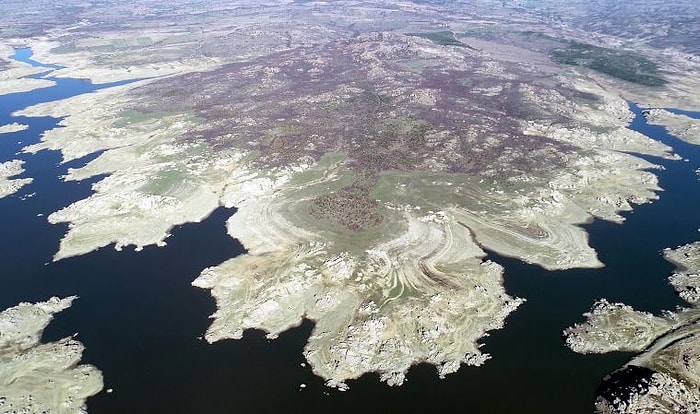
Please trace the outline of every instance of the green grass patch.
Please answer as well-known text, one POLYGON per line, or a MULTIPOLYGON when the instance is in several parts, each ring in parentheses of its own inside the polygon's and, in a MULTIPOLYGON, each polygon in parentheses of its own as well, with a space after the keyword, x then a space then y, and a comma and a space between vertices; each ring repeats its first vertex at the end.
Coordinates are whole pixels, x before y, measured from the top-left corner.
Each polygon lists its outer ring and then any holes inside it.
POLYGON ((129 46, 128 42, 124 39, 112 39, 111 42, 112 45, 117 48, 128 48, 129 46))
MULTIPOLYGON (((138 124, 156 121, 166 117, 175 115, 174 113, 162 111, 154 112, 141 112, 132 110, 128 110, 119 114, 119 118, 111 124, 113 128, 122 128, 138 124)), ((183 121, 199 123, 202 119, 192 115, 188 114, 183 117, 179 118, 179 120, 183 121)))
POLYGON ((150 46, 154 44, 153 40, 149 37, 137 37, 135 40, 138 45, 141 46, 150 46))
POLYGON ((137 111, 129 110, 121 113, 119 119, 112 123, 112 127, 116 128, 120 128, 135 124, 142 123, 159 119, 167 116, 172 114, 165 112, 160 112, 144 113, 137 111))
POLYGON ((64 44, 51 49, 50 50, 51 53, 60 54, 72 53, 76 51, 77 50, 74 43, 69 43, 71 44, 64 44))
POLYGON ((412 36, 423 38, 432 41, 432 42, 440 45, 453 46, 463 47, 471 49, 474 49, 462 42, 456 39, 453 32, 449 31, 435 31, 437 32, 415 33, 407 33, 407 35, 412 36))
POLYGON ((152 178, 149 182, 142 186, 140 190, 144 193, 149 194, 167 196, 172 196, 185 195, 181 193, 187 193, 186 188, 190 187, 187 183, 189 179, 187 175, 181 171, 177 170, 162 171, 159 176, 152 178))
POLYGON ((552 59, 557 63, 584 67, 630 82, 648 86, 658 87, 669 83, 660 73, 658 65, 645 57, 635 53, 626 51, 620 51, 574 41, 570 41, 565 48, 556 49, 551 52, 552 59))

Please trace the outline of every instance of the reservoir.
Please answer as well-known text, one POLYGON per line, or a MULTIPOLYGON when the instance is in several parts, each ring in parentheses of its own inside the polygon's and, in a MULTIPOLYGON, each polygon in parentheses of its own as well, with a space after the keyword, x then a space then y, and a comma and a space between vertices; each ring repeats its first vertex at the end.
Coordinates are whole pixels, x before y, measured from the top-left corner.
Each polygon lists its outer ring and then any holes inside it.
MULTIPOLYGON (((51 78, 57 85, 35 91, 0 96, 0 125, 15 122, 30 125, 28 130, 0 135, 0 162, 18 158, 25 161, 26 176, 35 180, 13 196, 0 200, 0 246, 2 253, 0 310, 24 301, 41 301, 53 296, 79 295, 71 308, 57 315, 44 334, 44 342, 79 333, 77 338, 87 347, 82 360, 99 368, 111 393, 102 392, 88 400, 89 414, 160 413, 350 413, 367 412, 400 413, 426 411, 436 412, 513 413, 591 413, 595 391, 603 377, 624 363, 632 354, 578 355, 566 349, 560 331, 581 319, 596 299, 605 298, 654 313, 683 304, 665 280, 674 267, 662 258, 660 250, 700 239, 700 182, 695 171, 699 166, 700 147, 689 145, 646 123, 638 107, 631 105, 636 117, 630 127, 671 146, 687 162, 646 158, 666 168, 657 171, 662 189, 659 200, 623 214, 627 221, 622 225, 599 221, 584 226, 605 268, 589 270, 549 271, 489 252, 489 258, 504 266, 506 292, 528 301, 507 318, 505 329, 492 332, 482 343, 493 358, 481 367, 462 367, 459 372, 440 381, 433 366, 420 365, 411 369, 403 386, 395 389, 379 382, 378 375, 369 374, 349 383, 349 392, 327 389, 303 362, 302 349, 313 326, 309 321, 271 341, 258 331, 247 331, 243 339, 209 344, 200 340, 216 307, 208 292, 189 285, 202 270, 243 252, 243 247, 225 233, 225 221, 235 210, 218 209, 204 221, 176 227, 164 248, 146 247, 140 253, 127 248, 118 253, 110 246, 86 255, 50 263, 66 226, 48 224, 46 215, 90 194, 92 184, 101 177, 81 182, 62 182, 59 177, 95 156, 60 165, 59 153, 16 154, 25 146, 38 141, 43 132, 57 126, 59 118, 11 117, 11 113, 27 106, 86 93, 120 84, 95 85, 78 79, 51 78)), ((18 50, 14 58, 38 66, 28 50, 18 50)))

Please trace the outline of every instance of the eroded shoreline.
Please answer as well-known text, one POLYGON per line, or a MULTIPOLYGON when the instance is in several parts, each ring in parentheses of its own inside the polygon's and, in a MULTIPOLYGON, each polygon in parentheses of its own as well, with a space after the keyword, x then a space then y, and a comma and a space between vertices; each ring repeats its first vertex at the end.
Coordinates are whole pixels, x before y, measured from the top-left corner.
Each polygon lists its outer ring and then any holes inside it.
POLYGON ((23 173, 24 171, 23 167, 24 162, 16 159, 9 161, 0 163, 0 198, 8 196, 13 194, 20 190, 24 186, 31 183, 34 179, 30 178, 13 178, 23 173))
MULTIPOLYGON (((245 245, 249 253, 204 272, 194 285, 211 289, 220 306, 206 339, 238 338, 246 328, 262 328, 273 337, 308 317, 319 323, 304 353, 314 369, 333 386, 345 387, 345 381, 369 371, 379 371, 388 383, 401 384, 405 371, 416 362, 430 362, 439 366, 440 376, 456 371, 462 363, 480 365, 489 357, 478 350, 478 341, 488 330, 501 328, 506 317, 522 300, 509 297, 502 289, 502 268, 481 260, 484 254, 473 239, 490 249, 551 269, 601 266, 584 233, 577 225, 596 217, 621 222, 618 212, 631 209, 630 203, 653 201, 659 188, 647 162, 616 151, 625 150, 671 157, 670 149, 624 128, 628 112, 624 101, 603 92, 609 116, 589 109, 583 116, 617 129, 613 134, 581 130, 590 139, 576 143, 592 153, 587 158, 571 157, 567 168, 545 186, 531 186, 514 198, 495 179, 490 187, 475 183, 459 188, 478 204, 442 210, 439 205, 416 203, 414 194, 403 191, 403 176, 384 175, 378 185, 385 218, 384 224, 397 238, 370 236, 368 246, 357 250, 357 242, 346 243, 353 234, 325 225, 315 230, 296 207, 346 180, 349 161, 343 159, 333 164, 301 158, 288 167, 262 171, 250 163, 250 150, 228 150, 214 154, 204 142, 183 143, 178 137, 199 125, 187 112, 123 123, 114 118, 114 106, 130 108, 129 94, 140 89, 136 83, 69 99, 72 108, 92 108, 77 117, 58 108, 66 108, 65 102, 42 104, 17 113, 26 116, 65 116, 62 127, 45 133, 41 143, 25 149, 30 152, 46 149, 61 149, 65 162, 101 149, 106 152, 84 167, 69 171, 68 179, 79 179, 106 173, 111 175, 94 185, 95 194, 49 216, 50 223, 69 222, 69 230, 55 259, 83 254, 108 244, 141 246, 164 243, 174 225, 203 219, 220 204, 239 208, 228 224, 229 233, 245 245), (87 122, 103 132, 97 134, 80 132, 87 122), (454 314, 457 308, 474 310, 469 316, 454 314), (442 350, 455 341, 464 345, 446 352, 442 350), (404 340, 395 341, 395 332, 405 332, 404 340), (126 169, 136 157, 142 165, 126 169), (432 328, 445 322, 450 328, 432 328), (457 251, 470 253, 458 259, 457 251), (323 241, 330 233, 334 242, 323 241), (386 318, 385 311, 398 316, 386 318), (414 314, 420 308, 426 315, 414 314)), ((550 136, 570 146, 576 132, 528 123, 525 134, 550 136)), ((452 192, 454 179, 436 170, 441 187, 452 192)), ((396 39, 378 39, 374 44, 390 48, 396 39)))
POLYGON ((662 413, 691 412, 700 409, 700 393, 697 388, 700 383, 700 368, 697 362, 700 355, 700 315, 698 291, 700 287, 700 241, 664 251, 664 258, 679 266, 669 278, 669 282, 682 298, 689 303, 690 307, 667 311, 661 317, 638 311, 624 304, 612 304, 604 300, 597 302, 590 313, 584 314, 586 321, 567 329, 564 333, 567 344, 573 351, 581 353, 602 353, 616 351, 631 351, 640 353, 605 380, 596 402, 596 412, 609 413, 658 412, 662 413), (629 374, 641 367, 645 370, 643 375, 629 374), (626 375, 630 377, 619 385, 615 385, 619 378, 626 375))
POLYGON ((40 343, 41 334, 53 318, 54 314, 70 307, 76 296, 62 299, 54 297, 45 302, 31 303, 24 302, 0 312, 0 392, 0 413, 42 413, 46 412, 72 414, 85 413, 86 407, 85 400, 103 389, 102 373, 95 366, 79 364, 84 348, 80 342, 72 338, 64 338, 58 341, 49 343, 40 343))
MULTIPOLYGON (((602 266, 580 225, 595 218, 621 223, 621 212, 657 198, 658 187, 652 164, 628 153, 673 158, 671 148, 625 128, 632 116, 620 92, 600 78, 539 63, 525 69, 499 58, 495 50, 459 49, 415 36, 378 31, 361 36, 306 43, 297 49, 285 45, 233 63, 211 58, 200 65, 171 65, 166 77, 28 108, 19 113, 28 116, 63 116, 62 127, 48 132, 25 151, 60 150, 66 162, 97 151, 105 152, 85 166, 68 171, 68 181, 108 174, 93 187, 94 194, 48 216, 51 223, 68 223, 69 228, 54 259, 60 260, 112 244, 117 248, 165 243, 173 225, 200 221, 221 204, 240 209, 228 222, 228 233, 242 242, 249 252, 205 271, 194 285, 212 290, 219 307, 206 339, 239 338, 245 329, 261 328, 272 338, 307 317, 318 323, 304 353, 315 371, 333 386, 344 387, 347 380, 375 370, 390 384, 400 384, 408 367, 423 360, 436 365, 441 376, 455 371, 462 364, 480 365, 488 358, 478 350, 480 338, 500 326, 522 300, 508 295, 502 288, 502 268, 486 260, 479 245, 548 269, 592 268, 602 266), (321 199, 365 206, 366 210, 341 209, 344 215, 373 214, 369 227, 347 228, 357 217, 310 214, 321 199), (340 49, 353 58, 337 57, 340 49)), ((70 52, 79 68, 66 68, 62 74, 91 72, 93 63, 86 52, 70 52)), ((128 69, 99 67, 94 77, 124 76, 128 69)), ((150 64, 129 68, 139 75, 157 68, 150 64)), ((43 39, 38 43, 47 57, 53 44, 43 39)))

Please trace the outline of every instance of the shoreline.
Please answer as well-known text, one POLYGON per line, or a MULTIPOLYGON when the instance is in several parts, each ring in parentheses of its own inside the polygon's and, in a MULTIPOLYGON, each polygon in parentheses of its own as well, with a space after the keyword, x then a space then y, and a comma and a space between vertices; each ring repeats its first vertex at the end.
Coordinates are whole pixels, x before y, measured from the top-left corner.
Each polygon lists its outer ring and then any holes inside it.
MULTIPOLYGON (((42 141, 25 149, 28 153, 44 149, 60 150, 64 155, 64 162, 78 158, 98 150, 104 151, 99 157, 81 168, 69 171, 68 179, 81 179, 105 173, 110 175, 96 184, 93 195, 49 216, 50 223, 70 222, 68 235, 63 239, 55 260, 82 254, 113 243, 118 250, 127 245, 134 245, 137 249, 150 244, 163 245, 173 226, 187 222, 200 221, 220 204, 237 206, 240 210, 231 218, 237 223, 249 208, 236 201, 269 196, 274 198, 289 178, 279 174, 266 177, 263 171, 254 172, 240 167, 247 154, 231 153, 204 164, 196 157, 198 172, 193 175, 188 171, 196 164, 187 164, 189 155, 200 150, 195 146, 183 146, 164 138, 195 126, 183 116, 166 117, 145 125, 135 124, 142 129, 135 135, 133 126, 114 128, 115 118, 99 104, 108 100, 110 112, 121 106, 129 107, 126 92, 141 88, 141 83, 70 98, 74 106, 92 108, 84 113, 86 118, 67 117, 62 122, 63 127, 44 134, 42 141), (148 196, 141 188, 147 184, 144 179, 153 180, 165 179, 164 173, 174 168, 186 177, 172 186, 173 191, 148 196), (105 130, 96 141, 90 134, 83 136, 79 146, 72 148, 67 146, 65 137, 80 135, 79 125, 98 125, 105 130), (129 218, 129 226, 149 230, 149 234, 129 230, 117 235, 105 230, 125 226, 115 225, 111 218, 116 214, 143 217, 136 222, 129 218), (139 169, 123 170, 133 157, 143 153, 140 148, 152 148, 155 142, 161 149, 147 153, 152 162, 139 169), (207 187, 206 212, 196 212, 184 206, 188 203, 202 207, 199 198, 182 198, 179 194, 207 187), (131 141, 123 142, 124 131, 131 141), (109 205, 114 211, 114 215, 104 208, 109 205), (236 195, 236 186, 244 191, 236 195), (109 194, 119 194, 118 199, 109 194), (154 227, 155 219, 160 225, 154 227)), ((594 182, 602 187, 593 191, 600 201, 584 209, 578 205, 586 196, 570 199, 564 194, 579 191, 584 187, 571 186, 571 175, 560 177, 560 185, 521 199, 523 208, 513 223, 505 222, 502 231, 519 237, 483 238, 498 227, 478 227, 473 220, 467 225, 467 232, 484 245, 496 252, 538 264, 548 269, 566 269, 574 267, 597 267, 602 265, 588 246, 586 233, 579 225, 596 217, 614 221, 621 220, 617 212, 633 209, 628 202, 639 203, 653 199, 658 188, 654 175, 642 170, 655 167, 634 157, 608 151, 595 156, 598 162, 606 162, 613 171, 634 172, 632 177, 622 176, 631 193, 621 195, 612 193, 601 199, 601 191, 620 186, 604 181, 614 175, 594 174, 586 164, 578 167, 582 185, 590 187, 594 182), (541 240, 517 232, 519 216, 527 222, 534 222, 549 235, 541 240), (551 253, 529 253, 522 248, 530 249, 534 243, 549 247, 550 240, 557 243, 562 240, 578 247, 571 249, 554 245, 551 253), (580 261, 581 249, 589 251, 589 259, 580 261), (637 188, 643 182, 644 191, 637 188), (572 261, 575 255, 580 262, 572 261)), ((619 135, 609 134, 617 145, 659 155, 668 155, 668 148, 618 126, 619 135)), ((459 356, 451 356, 449 360, 434 360, 444 373, 455 370, 461 365, 457 361, 483 363, 479 353, 473 348, 459 356)), ((29 107, 16 114, 27 116, 66 116, 66 112, 57 113, 55 108, 66 108, 63 101, 29 107)), ((384 379, 394 384, 403 382, 403 371, 425 357, 409 357, 410 363, 401 362, 400 368, 386 368, 384 379)), ((485 327, 501 327, 505 316, 516 308, 503 302, 503 311, 494 311, 495 322, 486 322, 485 327)), ((345 380, 359 375, 344 376, 325 370, 323 376, 342 389, 345 380)), ((239 336, 239 328, 226 327, 221 329, 234 332, 211 337, 239 336)), ((237 237, 250 249, 254 243, 234 231, 231 237, 237 237)), ((624 113, 630 114, 621 101, 609 98, 624 113)), ((295 316, 292 322, 281 322, 284 327, 296 326, 301 320, 295 316)), ((465 212, 456 210, 448 214, 466 220, 465 212)), ((486 190, 488 197, 499 199, 498 190, 486 190)), ((596 148, 603 139, 595 136, 591 142, 591 148, 596 148)), ((210 282, 197 282, 203 287, 216 287, 210 282)), ((349 308, 358 312, 361 300, 349 308)), ((283 330, 265 329, 274 336, 283 330)), ((501 213, 495 212, 492 217, 497 223, 501 213)), ((300 167, 294 174, 302 174, 307 167, 300 167)), ((442 231, 438 225, 427 232, 442 231)), ((234 282, 222 278, 220 283, 228 284, 234 282)), ((482 335, 478 334, 470 342, 475 343, 482 335)), ((248 328, 261 328, 253 322, 248 328)), ((612 124, 618 123, 611 118, 605 121, 612 124)), ((317 368, 327 362, 315 362, 317 368)), ((423 284, 413 282, 413 289, 423 284)), ((299 233, 298 229, 288 228, 293 233, 299 233)), ((222 305, 219 312, 223 312, 228 308, 222 305)), ((280 234, 277 228, 269 234, 280 234)), ((375 371, 366 367, 361 372, 375 371)), ((504 296, 502 291, 492 297, 504 296)), ((494 328, 475 328, 479 331, 494 328)), ((484 256, 483 250, 475 258, 484 256)), ((538 134, 534 128, 530 133, 538 134)))
POLYGON ((69 414, 79 414, 85 412, 87 398, 100 392, 103 387, 102 373, 92 365, 78 365, 85 347, 75 339, 66 338, 50 343, 40 343, 41 334, 53 318, 54 314, 70 307, 76 297, 61 299, 54 297, 45 302, 32 303, 24 302, 0 312, 0 327, 2 331, 0 369, 5 375, 0 380, 0 409, 7 412, 59 412, 69 414))

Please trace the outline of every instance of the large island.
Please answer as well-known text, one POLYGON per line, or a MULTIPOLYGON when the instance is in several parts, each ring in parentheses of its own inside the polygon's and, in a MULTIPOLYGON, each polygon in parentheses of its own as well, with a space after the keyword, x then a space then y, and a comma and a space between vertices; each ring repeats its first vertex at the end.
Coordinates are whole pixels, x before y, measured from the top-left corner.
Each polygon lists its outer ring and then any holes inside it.
MULTIPOLYGON (((100 177, 89 196, 48 215, 49 222, 68 226, 54 259, 63 260, 105 247, 164 245, 175 225, 203 220, 220 206, 237 208, 226 224, 229 235, 243 243, 246 253, 204 270, 192 285, 210 290, 218 306, 205 338, 209 342, 242 337, 247 329, 261 329, 271 339, 308 319, 316 322, 303 355, 328 386, 346 389, 348 380, 376 371, 389 385, 401 385, 410 366, 423 362, 435 365, 441 378, 465 365, 481 365, 492 356, 480 350, 480 340, 497 328, 527 299, 510 296, 503 286, 503 266, 485 258, 488 250, 551 270, 603 267, 581 225, 597 219, 623 223, 622 212, 659 198, 654 159, 678 159, 669 146, 627 128, 633 118, 629 100, 651 107, 700 108, 698 51, 681 36, 634 38, 613 18, 576 1, 570 9, 554 2, 527 8, 491 2, 288 2, 283 4, 238 2, 113 4, 90 7, 80 2, 53 27, 23 34, 6 27, 0 33, 13 47, 31 47, 37 61, 58 65, 51 77, 89 78, 96 83, 129 80, 133 82, 20 110, 17 117, 61 117, 61 127, 48 131, 24 153, 59 150, 65 163, 98 153, 88 164, 68 170, 67 181, 100 177)), ((629 345, 636 348, 676 322, 640 314, 638 325, 651 324, 655 331, 629 345)), ((0 19, 9 24, 24 17, 20 9, 0 19)), ((37 87, 36 79, 23 78, 16 89, 37 87)), ((5 176, 18 175, 21 165, 12 161, 5 176)), ((669 124, 671 120, 655 109, 654 122, 669 124)), ((602 304, 598 307, 627 311, 622 305, 602 304)), ((19 67, 6 59, 8 71, 19 67)))

